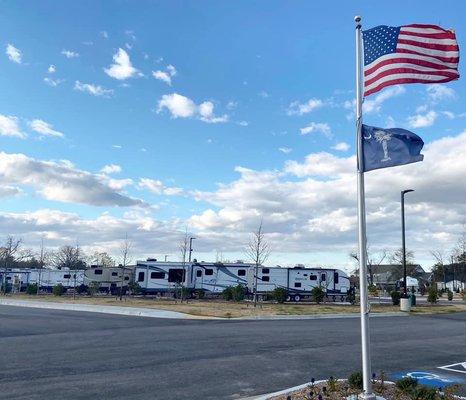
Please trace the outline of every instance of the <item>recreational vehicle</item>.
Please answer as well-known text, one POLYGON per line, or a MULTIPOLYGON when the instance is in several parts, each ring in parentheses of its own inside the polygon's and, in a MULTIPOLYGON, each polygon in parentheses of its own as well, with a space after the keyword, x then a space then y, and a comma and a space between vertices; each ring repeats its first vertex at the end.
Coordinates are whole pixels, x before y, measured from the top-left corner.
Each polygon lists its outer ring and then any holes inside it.
POLYGON ((193 270, 191 284, 193 289, 201 290, 207 293, 217 294, 222 292, 226 287, 241 285, 247 287, 247 280, 248 270, 254 265, 240 262, 236 263, 213 263, 195 262, 192 267, 193 270))
POLYGON ((172 262, 161 262, 150 259, 146 261, 137 261, 137 264, 135 268, 134 279, 141 289, 141 292, 145 294, 161 294, 173 291, 183 286, 190 288, 192 287, 190 283, 192 272, 192 263, 172 262))
MULTIPOLYGON (((312 289, 319 286, 325 291, 328 299, 344 301, 350 288, 349 278, 344 271, 337 269, 314 269, 301 267, 289 268, 273 267, 271 268, 262 266, 257 268, 257 294, 263 295, 274 290, 276 288, 284 288, 287 292, 287 301, 293 301, 298 302, 302 299, 310 297, 312 289)), ((255 280, 255 268, 250 268, 248 275, 248 288, 250 292, 254 292, 255 280)))
POLYGON ((105 267, 97 265, 91 265, 91 267, 85 270, 84 277, 84 285, 89 286, 92 284, 99 284, 99 291, 109 292, 113 294, 117 293, 121 287, 125 292, 133 276, 134 266, 129 266, 105 267))

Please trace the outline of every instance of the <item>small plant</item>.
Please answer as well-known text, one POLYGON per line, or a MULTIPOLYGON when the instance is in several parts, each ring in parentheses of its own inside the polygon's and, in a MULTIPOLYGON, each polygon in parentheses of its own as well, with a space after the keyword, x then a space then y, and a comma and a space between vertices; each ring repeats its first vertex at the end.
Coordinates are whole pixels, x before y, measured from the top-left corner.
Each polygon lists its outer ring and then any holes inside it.
POLYGON ((245 291, 246 293, 244 286, 240 285, 236 285, 238 286, 232 288, 232 297, 234 301, 238 302, 244 300, 245 296, 245 291))
POLYGON ((233 298, 233 289, 232 287, 228 287, 223 290, 222 295, 223 299, 227 301, 231 301, 233 298))
POLYGON ((141 293, 141 288, 139 284, 137 282, 131 281, 128 285, 129 290, 130 290, 132 295, 137 295, 141 293))
POLYGON ((99 291, 100 287, 100 284, 101 283, 93 281, 95 282, 91 282, 87 289, 89 295, 91 295, 91 296, 95 294, 99 291))
POLYGON ((451 301, 453 300, 453 292, 450 290, 448 290, 447 295, 448 300, 451 301))
POLYGON ((311 291, 311 296, 314 302, 315 302, 318 304, 319 304, 324 300, 325 296, 325 291, 319 286, 315 286, 311 291))
POLYGON ((463 301, 466 301, 466 290, 462 290, 461 292, 461 296, 463 301))
POLYGON ((376 285, 371 284, 373 285, 369 285, 368 290, 368 291, 370 295, 375 297, 379 295, 378 290, 376 286, 376 285))
POLYGON ((362 390, 363 388, 363 376, 362 372, 355 372, 351 374, 348 379, 348 383, 351 388, 356 389, 362 390))
POLYGON ((28 284, 26 291, 27 294, 30 295, 36 295, 37 293, 37 283, 33 283, 35 284, 28 284))
POLYGON ((427 301, 432 304, 435 304, 437 301, 439 297, 439 295, 437 289, 433 286, 431 286, 428 291, 427 301))
POLYGON ((205 293, 204 290, 198 289, 197 288, 194 292, 194 296, 198 299, 202 299, 205 297, 205 293))
POLYGON ((402 392, 406 394, 410 393, 417 385, 418 384, 417 380, 411 377, 405 377, 396 381, 396 385, 398 389, 402 392))
POLYGON ((338 380, 332 376, 331 375, 327 381, 328 390, 329 392, 333 392, 337 391, 337 386, 338 380))
POLYGON ((54 296, 62 296, 66 291, 66 290, 62 284, 58 284, 53 286, 52 292, 54 296))
POLYGON ((88 288, 87 287, 86 285, 82 284, 76 287, 76 293, 78 294, 82 294, 86 293, 88 288))
POLYGON ((283 288, 278 287, 273 290, 272 295, 273 299, 277 301, 279 303, 284 303, 286 300, 287 295, 287 291, 283 288))
POLYGON ((392 303, 395 307, 396 306, 400 304, 401 293, 398 291, 392 291, 390 294, 392 299, 392 303))

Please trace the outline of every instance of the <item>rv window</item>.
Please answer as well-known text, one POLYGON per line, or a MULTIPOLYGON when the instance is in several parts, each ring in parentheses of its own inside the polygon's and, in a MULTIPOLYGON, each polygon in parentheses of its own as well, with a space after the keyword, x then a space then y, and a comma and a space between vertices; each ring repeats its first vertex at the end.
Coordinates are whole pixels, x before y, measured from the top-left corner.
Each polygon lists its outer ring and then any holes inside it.
POLYGON ((269 282, 270 278, 269 276, 262 276, 262 281, 267 282, 269 282))
POLYGON ((313 281, 317 280, 317 276, 315 275, 310 275, 310 280, 314 280, 313 281))
POLYGON ((169 269, 168 278, 168 282, 175 283, 179 283, 183 282, 184 270, 182 269, 169 269))
POLYGON ((269 268, 263 268, 262 271, 263 274, 269 274, 270 270, 269 272, 269 268))
POLYGON ((245 276, 246 274, 246 270, 242 269, 239 269, 238 272, 238 276, 245 276))
POLYGON ((334 283, 337 284, 339 283, 339 276, 338 272, 335 272, 334 275, 334 283))
POLYGON ((301 282, 295 282, 294 287, 298 287, 297 288, 301 287, 301 282))
POLYGON ((163 272, 151 272, 151 279, 164 279, 165 277, 165 273, 163 272))
POLYGON ((326 274, 321 274, 321 281, 326 281, 326 274))
POLYGON ((103 273, 102 269, 95 269, 94 272, 95 275, 102 275, 103 273))
POLYGON ((145 272, 142 271, 138 273, 138 282, 143 282, 145 279, 145 272))
POLYGON ((118 273, 116 272, 112 272, 112 274, 110 275, 114 276, 118 276, 118 273))
POLYGON ((213 275, 213 269, 205 269, 205 274, 206 276, 211 275, 213 275))
POLYGON ((202 277, 202 270, 197 270, 196 273, 196 277, 202 277))
POLYGON ((66 279, 68 279, 72 276, 69 274, 64 274, 63 278, 66 279))
POLYGON ((127 276, 123 279, 126 281, 130 280, 129 279, 129 277, 127 276))

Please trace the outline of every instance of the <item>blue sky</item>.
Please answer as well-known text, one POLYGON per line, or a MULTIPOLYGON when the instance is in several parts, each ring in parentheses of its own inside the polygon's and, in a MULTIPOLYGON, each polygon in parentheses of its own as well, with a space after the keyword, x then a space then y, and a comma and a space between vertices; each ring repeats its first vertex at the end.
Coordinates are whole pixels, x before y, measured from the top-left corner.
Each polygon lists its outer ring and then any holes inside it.
MULTIPOLYGON (((269 262, 285 264, 299 262, 321 265, 349 265, 348 253, 355 245, 354 205, 349 199, 344 205, 338 192, 343 175, 351 174, 354 134, 351 103, 354 97, 354 14, 362 14, 364 28, 385 24, 433 23, 456 30, 460 49, 465 41, 463 18, 466 5, 460 2, 423 1, 379 3, 372 2, 246 1, 229 2, 211 1, 137 1, 39 2, 5 1, 0 19, 3 52, 0 58, 0 114, 4 116, 1 151, 10 156, 1 163, 3 235, 16 234, 35 247, 42 236, 51 247, 78 240, 91 251, 97 249, 116 253, 124 231, 134 238, 136 256, 170 253, 177 258, 176 240, 185 227, 199 238, 200 257, 214 259, 219 251, 227 258, 244 258, 244 248, 252 229, 262 217, 274 251, 269 262), (316 200, 313 192, 324 189, 326 197, 316 200)), ((464 207, 454 199, 460 197, 453 173, 450 186, 443 188, 453 196, 450 202, 440 203, 429 188, 437 182, 424 182, 429 164, 423 163, 424 171, 405 167, 368 175, 369 238, 376 250, 398 248, 397 192, 406 184, 417 184, 421 189, 412 195, 414 249, 419 260, 429 265, 429 250, 440 246, 448 253, 455 244, 464 218, 464 207), (377 189, 388 172, 395 179, 390 195, 377 189), (427 223, 434 212, 437 226, 427 223), (414 170, 421 180, 409 180, 414 170), (442 212, 456 212, 449 220, 442 212)), ((453 138, 450 163, 454 163, 455 153, 464 142, 463 79, 440 87, 418 85, 390 88, 367 98, 365 122, 373 125, 405 127, 416 132, 437 149, 441 137, 453 138)))

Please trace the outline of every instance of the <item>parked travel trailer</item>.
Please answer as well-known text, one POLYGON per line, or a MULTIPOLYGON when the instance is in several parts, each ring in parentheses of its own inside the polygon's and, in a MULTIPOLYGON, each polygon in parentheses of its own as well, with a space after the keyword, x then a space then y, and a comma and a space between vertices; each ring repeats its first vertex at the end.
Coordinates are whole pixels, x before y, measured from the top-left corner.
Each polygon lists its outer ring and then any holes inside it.
MULTIPOLYGON (((262 266, 258 268, 257 279, 257 294, 262 295, 271 292, 276 288, 282 288, 286 290, 288 295, 287 300, 299 302, 302 299, 310 297, 312 289, 319 286, 326 292, 327 298, 331 299, 344 301, 350 288, 350 283, 347 275, 344 271, 337 269, 314 269, 301 267, 289 268, 274 267, 270 268, 262 266)), ((248 275, 248 288, 250 292, 254 292, 255 278, 255 269, 250 267, 248 275)))
POLYGON ((193 289, 202 290, 205 292, 215 294, 221 293, 226 287, 241 285, 247 287, 247 280, 248 270, 254 265, 240 262, 236 263, 213 263, 195 262, 192 267, 193 270, 191 284, 193 289))
POLYGON ((39 284, 41 290, 51 291, 55 285, 61 284, 64 288, 69 289, 81 286, 84 282, 84 270, 55 269, 43 268, 44 269, 30 270, 29 275, 29 284, 39 284))
POLYGON ((96 265, 91 265, 91 267, 85 270, 84 277, 84 285, 89 287, 93 283, 99 283, 99 290, 113 293, 117 293, 121 287, 125 292, 133 276, 134 266, 126 266, 104 267, 96 265))
POLYGON ((150 259, 146 261, 137 261, 134 274, 134 280, 140 287, 143 294, 161 294, 173 291, 181 286, 188 287, 192 287, 190 283, 192 272, 192 263, 170 262, 161 262, 150 259))

